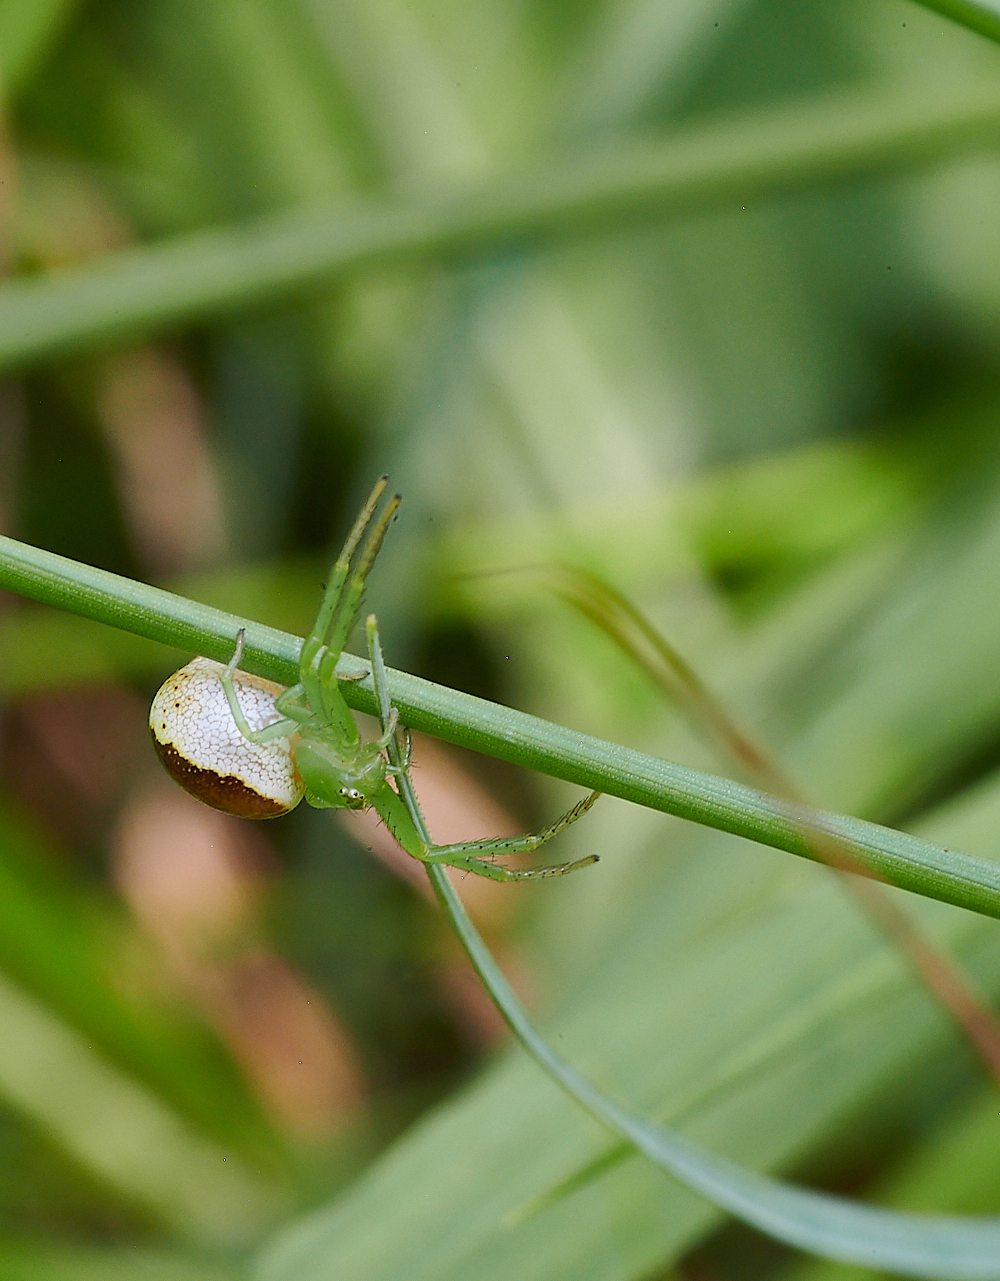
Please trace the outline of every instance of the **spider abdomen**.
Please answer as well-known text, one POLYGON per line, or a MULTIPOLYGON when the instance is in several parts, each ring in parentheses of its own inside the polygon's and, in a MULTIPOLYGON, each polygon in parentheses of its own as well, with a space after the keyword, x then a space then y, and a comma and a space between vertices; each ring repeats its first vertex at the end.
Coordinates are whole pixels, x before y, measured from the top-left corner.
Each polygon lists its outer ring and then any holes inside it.
MULTIPOLYGON (((242 735, 233 718, 219 676, 224 669, 221 664, 200 656, 169 677, 154 697, 150 713, 150 727, 156 751, 169 774, 194 797, 214 808, 244 818, 262 819, 284 815, 298 804, 305 791, 287 738, 276 738, 264 744, 251 743, 242 735)), ((258 730, 279 718, 273 703, 284 688, 239 669, 232 674, 238 701, 251 729, 258 730)))

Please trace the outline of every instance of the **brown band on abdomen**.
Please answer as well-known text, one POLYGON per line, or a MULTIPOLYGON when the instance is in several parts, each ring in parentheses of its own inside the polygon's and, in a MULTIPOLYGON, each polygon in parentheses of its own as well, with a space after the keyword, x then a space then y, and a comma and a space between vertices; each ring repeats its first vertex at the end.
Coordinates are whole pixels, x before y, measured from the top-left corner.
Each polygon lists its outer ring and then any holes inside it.
POLYGON ((215 809, 236 816, 253 819, 268 819, 289 813, 288 807, 257 792, 235 776, 229 775, 221 776, 213 771, 199 767, 181 755, 173 745, 161 742, 151 730, 154 747, 167 772, 187 791, 198 800, 215 809))

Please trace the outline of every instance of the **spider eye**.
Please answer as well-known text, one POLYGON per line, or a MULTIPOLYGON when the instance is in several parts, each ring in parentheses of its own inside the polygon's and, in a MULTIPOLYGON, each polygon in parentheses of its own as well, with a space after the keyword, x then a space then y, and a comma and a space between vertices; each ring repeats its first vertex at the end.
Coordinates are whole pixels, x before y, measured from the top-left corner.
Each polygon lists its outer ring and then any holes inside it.
POLYGON ((367 803, 364 793, 356 787, 344 786, 339 789, 339 794, 343 807, 352 810, 359 810, 364 809, 367 803))

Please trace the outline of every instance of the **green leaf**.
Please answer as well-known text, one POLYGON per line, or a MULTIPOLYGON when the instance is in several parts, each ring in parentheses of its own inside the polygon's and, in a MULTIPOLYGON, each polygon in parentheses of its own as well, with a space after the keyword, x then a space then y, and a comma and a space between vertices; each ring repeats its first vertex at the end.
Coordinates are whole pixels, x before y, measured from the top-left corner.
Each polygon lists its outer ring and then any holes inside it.
POLYGON ((160 1099, 103 1059, 84 1039, 7 978, 0 976, 0 1095, 17 1110, 32 1118, 80 1163, 162 1223, 187 1236, 211 1245, 237 1245, 256 1235, 278 1212, 282 1199, 280 1190, 244 1166, 237 1155, 197 1134, 160 1099))

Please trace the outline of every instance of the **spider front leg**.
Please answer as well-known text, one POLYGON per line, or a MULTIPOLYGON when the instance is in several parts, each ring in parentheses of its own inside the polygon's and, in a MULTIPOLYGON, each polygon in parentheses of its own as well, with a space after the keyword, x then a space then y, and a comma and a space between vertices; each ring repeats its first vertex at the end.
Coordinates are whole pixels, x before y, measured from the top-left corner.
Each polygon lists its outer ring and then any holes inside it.
MULTIPOLYGON (((396 776, 406 774, 409 769, 412 757, 412 736, 410 730, 404 727, 402 731, 403 748, 398 764, 392 762, 391 758, 386 770, 387 775, 396 776)), ((386 744, 387 750, 394 739, 390 738, 386 744)), ((398 737, 395 741, 398 747, 398 737)))
MULTIPOLYGON (((430 844, 421 837, 398 796, 386 786, 385 793, 375 804, 384 821, 407 852, 426 863, 446 864, 496 881, 513 881, 562 875, 599 861, 595 854, 572 862, 531 869, 509 868, 491 861, 496 857, 534 851, 579 819, 597 800, 601 793, 593 792, 540 832, 516 837, 479 840, 442 846, 430 844)), ((373 682, 383 734, 380 742, 386 745, 390 759, 389 771, 397 774, 413 795, 408 773, 409 757, 409 734, 405 758, 400 755, 397 734, 398 713, 391 703, 385 666, 379 640, 375 615, 367 619, 367 635, 373 682)))
POLYGON ((376 745, 380 751, 386 749, 396 736, 399 726, 399 716, 398 711, 395 707, 390 707, 388 716, 383 728, 383 734, 377 741, 376 745))
POLYGON ((281 719, 254 731, 247 721, 239 702, 232 674, 238 669, 245 643, 245 631, 242 627, 237 635, 234 653, 229 663, 219 675, 219 680, 222 685, 232 717, 241 734, 250 742, 258 745, 265 744, 279 738, 287 738, 297 731, 299 722, 289 714, 291 709, 280 702, 292 691, 285 691, 275 702, 276 709, 286 714, 281 719))

